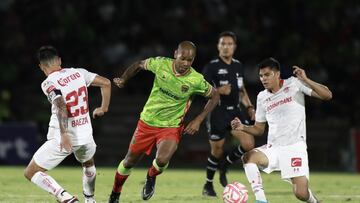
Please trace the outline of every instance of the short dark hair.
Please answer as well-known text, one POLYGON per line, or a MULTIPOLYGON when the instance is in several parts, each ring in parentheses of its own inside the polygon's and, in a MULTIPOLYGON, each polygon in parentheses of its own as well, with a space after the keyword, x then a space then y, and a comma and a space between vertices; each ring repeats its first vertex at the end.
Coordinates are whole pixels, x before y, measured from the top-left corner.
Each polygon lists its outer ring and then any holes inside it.
POLYGON ((39 62, 42 63, 42 62, 46 63, 52 60, 57 57, 58 57, 58 53, 56 49, 52 46, 46 45, 48 46, 43 46, 39 48, 37 55, 39 62))
POLYGON ((280 63, 275 59, 271 57, 270 57, 268 58, 267 58, 260 62, 257 66, 259 70, 264 69, 262 68, 270 67, 270 69, 280 71, 280 63))
POLYGON ((235 33, 231 31, 223 31, 225 32, 221 32, 219 35, 218 40, 220 40, 220 38, 225 37, 231 37, 234 41, 236 45, 237 41, 237 37, 235 33))

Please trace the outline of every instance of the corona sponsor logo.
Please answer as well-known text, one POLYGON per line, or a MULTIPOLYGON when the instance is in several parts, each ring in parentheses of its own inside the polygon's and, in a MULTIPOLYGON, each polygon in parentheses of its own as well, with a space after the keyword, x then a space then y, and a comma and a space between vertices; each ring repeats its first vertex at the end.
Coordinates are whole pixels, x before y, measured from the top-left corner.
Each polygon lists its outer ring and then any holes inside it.
POLYGON ((81 77, 80 73, 78 72, 75 73, 70 75, 64 78, 61 78, 57 80, 58 84, 62 86, 67 86, 67 84, 74 80, 75 80, 81 77))

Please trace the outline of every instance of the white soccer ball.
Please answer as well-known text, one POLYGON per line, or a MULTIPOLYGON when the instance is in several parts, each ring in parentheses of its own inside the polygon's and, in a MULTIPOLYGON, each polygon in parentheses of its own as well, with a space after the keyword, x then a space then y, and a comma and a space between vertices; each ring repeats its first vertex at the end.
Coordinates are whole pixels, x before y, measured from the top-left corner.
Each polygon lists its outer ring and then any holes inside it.
POLYGON ((229 183, 224 189, 223 194, 223 202, 226 203, 246 203, 248 199, 248 191, 246 188, 246 186, 238 182, 231 182, 233 183, 229 183))

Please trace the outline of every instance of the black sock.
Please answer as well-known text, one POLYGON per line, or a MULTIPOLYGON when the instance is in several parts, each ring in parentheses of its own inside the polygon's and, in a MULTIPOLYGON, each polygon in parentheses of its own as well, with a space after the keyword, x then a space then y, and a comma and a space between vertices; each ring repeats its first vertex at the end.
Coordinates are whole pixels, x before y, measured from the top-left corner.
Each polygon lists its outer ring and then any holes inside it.
POLYGON ((244 154, 245 150, 239 145, 239 146, 232 150, 225 158, 225 159, 223 163, 223 166, 226 170, 227 167, 235 162, 240 159, 243 154, 244 154))
POLYGON ((208 183, 212 183, 215 173, 218 167, 219 161, 219 159, 218 159, 212 155, 211 154, 208 158, 207 162, 206 175, 207 180, 205 181, 208 183))

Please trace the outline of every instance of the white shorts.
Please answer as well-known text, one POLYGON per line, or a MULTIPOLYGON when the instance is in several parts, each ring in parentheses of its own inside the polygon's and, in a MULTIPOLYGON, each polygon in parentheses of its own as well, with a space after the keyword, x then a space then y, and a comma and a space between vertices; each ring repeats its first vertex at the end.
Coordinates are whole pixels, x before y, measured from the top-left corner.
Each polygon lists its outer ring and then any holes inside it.
POLYGON ((64 150, 60 151, 60 143, 55 139, 50 139, 52 140, 47 140, 34 154, 33 158, 36 164, 43 168, 47 170, 51 170, 52 169, 61 163, 66 157, 72 153, 74 153, 76 159, 81 163, 83 163, 89 160, 94 156, 96 149, 96 145, 94 141, 91 142, 83 145, 73 146, 73 151, 69 153, 64 150))
POLYGON ((270 173, 274 171, 281 171, 281 178, 287 181, 290 181, 290 178, 296 177, 305 176, 309 179, 309 170, 308 161, 307 146, 305 142, 300 142, 287 146, 272 146, 269 144, 256 148, 258 150, 264 153, 268 159, 269 163, 267 167, 260 169, 266 173, 270 173))

